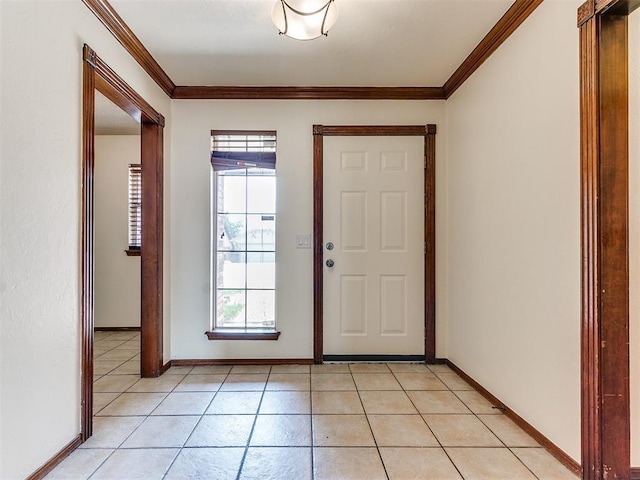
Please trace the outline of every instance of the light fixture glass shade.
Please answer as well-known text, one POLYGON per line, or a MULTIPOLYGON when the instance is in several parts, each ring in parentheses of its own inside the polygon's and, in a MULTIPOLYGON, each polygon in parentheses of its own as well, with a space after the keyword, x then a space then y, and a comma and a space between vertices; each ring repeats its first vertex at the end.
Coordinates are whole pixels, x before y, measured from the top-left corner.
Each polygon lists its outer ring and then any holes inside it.
POLYGON ((272 11, 272 19, 281 34, 300 40, 307 40, 314 39, 326 34, 336 22, 338 15, 338 10, 334 0, 277 0, 272 11))

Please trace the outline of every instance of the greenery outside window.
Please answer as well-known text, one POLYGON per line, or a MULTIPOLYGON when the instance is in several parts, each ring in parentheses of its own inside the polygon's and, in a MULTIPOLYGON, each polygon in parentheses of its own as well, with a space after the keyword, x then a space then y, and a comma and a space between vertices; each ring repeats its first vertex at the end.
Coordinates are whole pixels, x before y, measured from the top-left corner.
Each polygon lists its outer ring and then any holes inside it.
POLYGON ((219 333, 224 332, 244 338, 243 334, 274 333, 276 326, 276 291, 275 287, 276 269, 276 180, 275 161, 276 137, 275 132, 255 132, 213 131, 212 136, 212 238, 212 330, 219 333))

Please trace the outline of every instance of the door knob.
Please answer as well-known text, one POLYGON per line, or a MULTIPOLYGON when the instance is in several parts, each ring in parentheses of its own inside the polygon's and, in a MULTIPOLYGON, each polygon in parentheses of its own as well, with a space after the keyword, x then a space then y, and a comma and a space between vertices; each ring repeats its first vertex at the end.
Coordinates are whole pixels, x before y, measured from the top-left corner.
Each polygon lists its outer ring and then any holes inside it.
POLYGON ((326 245, 326 249, 329 250, 333 250, 334 246, 335 245, 331 242, 328 242, 326 245))
POLYGON ((326 266, 330 268, 334 266, 334 261, 332 259, 328 259, 326 262, 326 266))

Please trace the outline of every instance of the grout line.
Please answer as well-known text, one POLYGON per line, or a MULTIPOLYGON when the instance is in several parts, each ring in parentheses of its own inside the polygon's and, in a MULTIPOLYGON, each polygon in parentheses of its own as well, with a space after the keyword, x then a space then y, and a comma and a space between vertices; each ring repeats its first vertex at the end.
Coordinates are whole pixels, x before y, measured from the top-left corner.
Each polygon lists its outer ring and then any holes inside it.
POLYGON ((118 449, 119 448, 114 448, 116 449, 112 449, 112 451, 87 477, 87 480, 89 480, 114 454, 118 449))
MULTIPOLYGON (((533 476, 537 479, 540 479, 527 464, 517 455, 513 452, 512 448, 523 448, 521 447, 511 447, 506 444, 497 434, 497 433, 493 431, 490 426, 485 423, 479 415, 474 413, 480 422, 494 434, 505 446, 509 451, 526 469, 530 471, 533 476)), ((512 421, 509 419, 503 415, 503 418, 507 418, 508 421, 512 421)), ((529 447, 532 448, 538 448, 542 446, 538 445, 538 447, 529 447)), ((520 431, 521 429, 517 425, 516 426, 520 431)))
MULTIPOLYGON (((435 433, 413 401, 404 388, 401 383, 401 386, 408 398, 433 436, 438 443, 439 447, 443 452, 449 460, 456 470, 462 479, 464 479, 464 476, 450 456, 435 433)), ((439 379, 436 374, 432 370, 427 367, 427 370, 439 379)), ((396 376, 396 380, 400 383, 397 378, 396 376)), ((391 372, 394 374, 395 378, 395 372, 391 372)), ((444 385, 449 388, 446 384, 444 385)), ((450 389, 446 391, 451 391, 450 389)))
POLYGON ((309 388, 310 410, 310 440, 311 470, 311 479, 315 478, 315 455, 314 426, 314 420, 313 397, 313 393, 311 381, 311 368, 309 368, 309 388))
MULTIPOLYGON (((456 393, 456 391, 464 391, 462 390, 454 390, 447 385, 436 371, 432 371, 433 373, 449 390, 458 400, 462 402, 465 406, 472 414, 483 425, 502 443, 503 447, 474 446, 454 447, 448 447, 451 448, 506 448, 520 463, 524 465, 527 470, 531 472, 534 477, 538 480, 538 477, 511 449, 485 422, 484 423, 477 413, 472 411, 460 397, 456 393)), ((453 461, 445 448, 445 452, 456 468, 458 468, 453 461)), ((478 391, 473 388, 471 390, 463 390, 465 391, 478 391)), ((458 470, 461 476, 463 473, 458 470)), ((449 372, 439 372, 440 374, 449 372)), ((461 378, 457 373, 456 375, 461 378)), ((451 372, 455 374, 457 372, 451 372)))
MULTIPOLYGON (((129 392, 141 379, 138 380, 124 391, 120 392, 95 392, 98 393, 113 393, 118 395, 93 415, 95 419, 98 413, 102 411, 125 393, 158 393, 165 394, 161 401, 146 415, 115 415, 101 416, 98 418, 109 418, 144 417, 141 421, 124 439, 116 448, 95 448, 95 450, 111 450, 111 452, 93 471, 87 478, 92 478, 114 454, 118 450, 135 450, 176 448, 176 447, 138 447, 127 449, 123 449, 122 446, 140 427, 149 417, 160 417, 153 414, 167 398, 171 394, 176 392, 176 389, 186 380, 189 375, 193 374, 194 366, 188 372, 184 373, 178 382, 167 392, 129 392)), ((416 406, 409 393, 400 382, 397 375, 404 373, 422 373, 420 372, 404 372, 400 371, 396 372, 390 369, 388 364, 384 363, 391 372, 354 372, 351 368, 351 364, 348 364, 348 372, 342 372, 328 373, 328 375, 340 373, 341 374, 348 373, 353 383, 364 414, 374 441, 375 447, 388 480, 389 477, 388 472, 370 422, 369 415, 366 411, 361 396, 361 391, 377 391, 375 390, 360 390, 355 380, 354 373, 359 374, 363 373, 376 374, 391 373, 394 379, 399 383, 401 390, 388 390, 391 391, 402 391, 408 399, 435 439, 438 445, 433 447, 425 446, 419 448, 438 448, 443 451, 458 473, 464 478, 458 467, 433 431, 416 406)), ((310 419, 311 471, 312 478, 314 477, 316 465, 315 451, 316 447, 314 440, 314 409, 313 394, 315 391, 320 392, 340 392, 344 393, 355 390, 314 390, 311 383, 313 373, 310 368, 309 373, 309 385, 308 390, 273 390, 273 392, 309 392, 310 419)), ((233 367, 231 367, 226 374, 215 374, 218 375, 224 375, 224 379, 220 382, 218 388, 213 392, 213 396, 201 414, 188 414, 188 416, 200 416, 194 427, 186 438, 181 447, 177 447, 177 453, 173 458, 162 477, 166 476, 176 461, 183 449, 188 448, 211 448, 206 446, 184 447, 191 437, 202 421, 208 410, 215 399, 232 373, 233 367)), ((452 390, 449 386, 445 384, 446 390, 438 390, 441 391, 447 391, 453 394, 469 410, 470 414, 475 416, 481 423, 486 428, 498 439, 503 446, 470 446, 450 447, 451 448, 466 448, 483 449, 506 448, 529 471, 530 471, 535 478, 539 478, 513 451, 480 417, 483 413, 475 413, 467 405, 457 394, 458 390, 452 390)), ((250 445, 260 413, 260 409, 266 392, 269 380, 274 373, 271 365, 268 372, 267 377, 261 390, 252 391, 254 394, 260 392, 260 400, 254 416, 254 421, 250 430, 236 477, 239 480, 245 463, 249 448, 253 448, 250 445)), ((102 377, 107 376, 113 377, 120 375, 110 373, 132 359, 121 361, 120 365, 116 367, 102 377)), ((436 372, 427 367, 426 372, 433 374, 436 378, 440 379, 439 373, 446 373, 444 372, 436 372)), ((180 391, 180 393, 211 393, 211 391, 180 391)), ((346 446, 334 447, 339 449, 350 448, 362 448, 362 446, 346 446)), ((294 416, 307 414, 301 413, 295 413, 291 414, 283 413, 272 415, 290 415, 294 416)), ((255 448, 271 448, 276 447, 271 445, 255 446, 255 448)), ((160 415, 167 417, 175 417, 186 416, 179 414, 174 414, 170 415, 160 415)), ((218 448, 239 448, 235 446, 219 446, 218 448)), ((531 446, 529 447, 512 447, 515 448, 540 448, 540 446, 531 446)), ((232 393, 249 393, 249 391, 240 391, 229 392, 232 393)), ((441 413, 443 414, 428 414, 431 415, 455 415, 453 414, 441 413)), ((215 414, 210 415, 231 415, 225 413, 215 414)), ((334 415, 353 415, 346 413, 344 414, 331 414, 334 415)), ((410 448, 409 446, 395 448, 410 448)), ((405 415, 398 412, 396 415, 405 415)), ((108 338, 108 336, 100 339, 102 340, 108 338)), ((113 347, 110 351, 119 347, 113 347)), ((478 392, 474 388, 470 390, 478 392)), ((458 415, 470 415, 466 413, 458 415)), ((245 374, 252 374, 250 371, 245 374)), ((393 415, 395 414, 383 414, 386 415, 393 415)))
MULTIPOLYGON (((108 372, 101 375, 101 377, 97 379, 92 382, 94 396, 97 393, 117 393, 118 395, 104 405, 98 410, 93 412, 93 416, 94 418, 102 411, 119 398, 127 390, 116 392, 96 392, 94 386, 96 381, 108 376, 118 376, 121 374, 112 374, 112 372, 119 368, 126 363, 132 359, 124 360, 117 366, 112 369, 108 372)), ((139 371, 137 374, 122 374, 125 375, 136 376, 140 377, 139 371)), ((138 351, 134 356, 134 357, 140 353, 138 351)), ((137 381, 132 385, 131 386, 135 385, 137 381)), ((116 331, 112 333, 117 333, 116 331)), ((95 358, 94 363, 95 365, 95 358)))
MULTIPOLYGON (((110 454, 90 473, 87 479, 90 479, 115 453, 115 452, 119 450, 119 446, 117 447, 110 450, 112 450, 110 454)), ((96 414, 103 410, 121 396, 125 392, 93 392, 96 393, 118 393, 118 395, 113 399, 101 408, 98 412, 94 412, 92 421, 96 418, 96 414)), ((109 372, 101 376, 100 379, 107 375, 114 370, 118 368, 128 360, 125 360, 118 366, 113 369, 109 372)), ((106 338, 107 338, 112 335, 107 335, 106 338)), ((95 331, 94 333, 94 341, 95 339, 95 331)), ((136 427, 134 431, 138 428, 136 427)), ((144 421, 143 419, 141 423, 144 421)), ((95 363, 95 357, 94 360, 95 363)))
MULTIPOLYGON (((220 385, 205 408, 204 407, 203 413, 199 415, 199 418, 194 427, 189 434, 178 451, 178 452, 169 466, 166 470, 162 478, 164 479, 174 464, 180 454, 202 421, 208 409, 212 405, 213 401, 217 396, 222 386, 228 377, 231 370, 230 368, 229 371, 225 376, 225 378, 220 384, 220 385)), ((174 388, 171 393, 175 392, 176 388, 187 378, 193 368, 179 381, 174 388)), ((164 400, 164 398, 158 405, 151 413, 157 409, 164 400)), ((208 392, 183 392, 186 393, 210 393, 208 392)), ((236 448, 234 447, 226 447, 229 448, 236 448)), ((184 393, 182 392, 176 392, 177 393, 184 393)))
POLYGON ((378 456, 383 467, 384 472, 387 480, 389 480, 389 475, 386 466, 382 457, 378 443, 370 423, 369 416, 365 408, 360 395, 360 391, 354 377, 353 376, 353 372, 349 366, 349 370, 351 374, 352 380, 356 388, 356 392, 357 394, 364 412, 365 418, 369 427, 374 443, 378 456))
MULTIPOLYGON (((268 374, 263 387, 261 397, 259 402, 251 429, 249 433, 243 455, 239 466, 237 475, 235 480, 240 480, 240 478, 248 452, 254 431, 258 418, 260 410, 266 389, 267 384, 271 373, 271 367, 270 365, 268 374)), ((230 374, 232 370, 231 368, 230 374)))
POLYGON ((181 447, 177 449, 177 451, 169 465, 165 470, 162 476, 162 480, 166 477, 169 471, 174 464, 178 457, 182 451, 182 447, 181 447))

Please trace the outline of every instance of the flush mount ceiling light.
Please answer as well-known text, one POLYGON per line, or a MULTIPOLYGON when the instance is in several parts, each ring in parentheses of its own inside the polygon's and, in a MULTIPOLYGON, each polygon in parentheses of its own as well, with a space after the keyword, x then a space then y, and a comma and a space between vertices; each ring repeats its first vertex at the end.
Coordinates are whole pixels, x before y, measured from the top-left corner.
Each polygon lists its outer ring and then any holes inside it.
POLYGON ((331 29, 337 20, 338 10, 334 0, 278 0, 275 5, 272 12, 272 19, 275 25, 278 29, 281 35, 285 35, 298 40, 309 40, 317 38, 321 36, 327 36, 327 32, 331 29))

